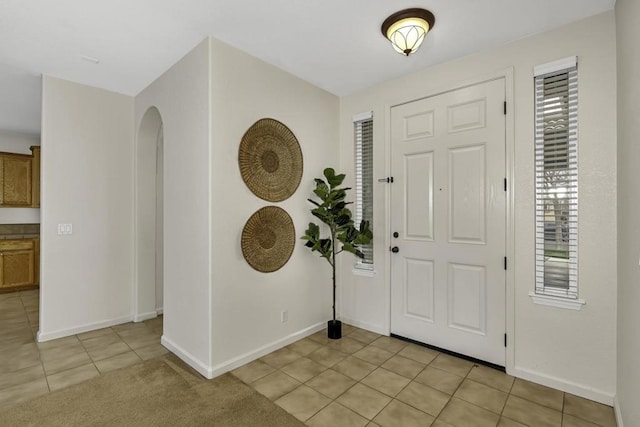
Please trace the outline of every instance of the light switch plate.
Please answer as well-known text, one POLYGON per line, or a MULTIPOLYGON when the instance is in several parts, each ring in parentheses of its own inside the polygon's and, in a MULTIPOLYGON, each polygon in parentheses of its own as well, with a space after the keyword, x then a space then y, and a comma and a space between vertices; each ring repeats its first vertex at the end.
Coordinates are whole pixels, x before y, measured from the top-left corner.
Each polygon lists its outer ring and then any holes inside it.
POLYGON ((68 223, 61 223, 57 225, 57 231, 58 235, 68 235, 72 234, 73 231, 72 224, 68 223))

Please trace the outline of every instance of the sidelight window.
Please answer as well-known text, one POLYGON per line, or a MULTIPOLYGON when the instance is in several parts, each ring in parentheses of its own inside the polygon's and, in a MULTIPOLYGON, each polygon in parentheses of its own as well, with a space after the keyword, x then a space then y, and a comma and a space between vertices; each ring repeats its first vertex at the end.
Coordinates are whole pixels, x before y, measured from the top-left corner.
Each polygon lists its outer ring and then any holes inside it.
MULTIPOLYGON (((361 220, 368 220, 372 228, 373 220, 373 120, 372 113, 368 112, 354 117, 355 166, 355 189, 356 195, 354 219, 356 226, 359 226, 361 220)), ((360 249, 364 255, 363 259, 358 258, 356 268, 368 269, 369 270, 373 269, 373 241, 366 245, 362 245, 360 249)))
POLYGON ((535 295, 577 300, 578 296, 578 74, 576 57, 570 58, 536 67, 534 72, 535 90, 535 162, 536 232, 536 272, 535 295))

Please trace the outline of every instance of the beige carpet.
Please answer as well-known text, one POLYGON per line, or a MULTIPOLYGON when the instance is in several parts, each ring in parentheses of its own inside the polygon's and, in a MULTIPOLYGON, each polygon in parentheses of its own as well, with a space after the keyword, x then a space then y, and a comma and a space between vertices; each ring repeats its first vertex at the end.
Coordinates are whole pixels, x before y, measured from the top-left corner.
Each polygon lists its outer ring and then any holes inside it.
POLYGON ((173 355, 169 355, 106 374, 83 383, 51 393, 0 412, 0 425, 5 426, 208 426, 279 426, 304 426, 301 422, 230 374, 224 375, 213 380, 204 379, 173 355))

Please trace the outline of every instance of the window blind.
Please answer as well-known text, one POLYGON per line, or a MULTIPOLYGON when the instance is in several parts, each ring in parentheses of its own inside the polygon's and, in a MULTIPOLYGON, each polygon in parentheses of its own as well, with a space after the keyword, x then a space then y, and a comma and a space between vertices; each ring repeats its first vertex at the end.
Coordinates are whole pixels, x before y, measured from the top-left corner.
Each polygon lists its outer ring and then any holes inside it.
MULTIPOLYGON (((373 120, 371 112, 354 118, 355 163, 355 188, 356 192, 355 211, 355 216, 354 221, 357 227, 363 219, 369 221, 371 226, 373 223, 373 120)), ((366 245, 362 245, 360 249, 364 255, 363 259, 358 258, 356 267, 373 269, 373 242, 366 245)))
POLYGON ((575 61, 572 67, 559 70, 553 70, 543 67, 544 73, 535 76, 535 181, 536 205, 536 293, 553 296, 578 299, 578 164, 577 160, 578 148, 578 80, 577 65, 575 61))

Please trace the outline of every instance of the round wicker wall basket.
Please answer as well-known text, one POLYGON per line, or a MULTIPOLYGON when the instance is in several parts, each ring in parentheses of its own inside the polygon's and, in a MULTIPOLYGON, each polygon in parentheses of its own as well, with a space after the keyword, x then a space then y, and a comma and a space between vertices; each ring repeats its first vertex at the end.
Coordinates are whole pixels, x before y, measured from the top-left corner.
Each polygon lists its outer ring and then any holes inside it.
POLYGON ((273 119, 265 118, 259 120, 248 129, 242 138, 240 145, 238 158, 241 175, 245 183, 252 192, 261 199, 271 202, 278 202, 287 199, 295 192, 301 181, 303 169, 303 156, 298 142, 292 131, 285 124, 273 119))
POLYGON ((273 272, 284 266, 288 261, 293 251, 295 242, 295 229, 291 218, 285 210, 275 206, 267 206, 254 213, 247 221, 242 231, 241 242, 242 252, 245 259, 255 270, 262 272, 273 272))

